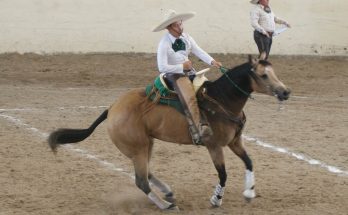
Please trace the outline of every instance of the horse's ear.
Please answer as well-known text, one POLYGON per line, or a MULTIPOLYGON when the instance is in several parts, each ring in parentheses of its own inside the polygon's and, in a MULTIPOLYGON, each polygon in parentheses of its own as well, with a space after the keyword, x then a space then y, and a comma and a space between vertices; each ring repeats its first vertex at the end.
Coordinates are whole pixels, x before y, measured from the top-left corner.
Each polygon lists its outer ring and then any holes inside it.
POLYGON ((254 58, 250 55, 248 55, 248 60, 249 64, 253 66, 254 67, 257 65, 258 61, 258 60, 254 58))
POLYGON ((259 60, 265 60, 266 58, 266 52, 262 52, 260 55, 259 60))

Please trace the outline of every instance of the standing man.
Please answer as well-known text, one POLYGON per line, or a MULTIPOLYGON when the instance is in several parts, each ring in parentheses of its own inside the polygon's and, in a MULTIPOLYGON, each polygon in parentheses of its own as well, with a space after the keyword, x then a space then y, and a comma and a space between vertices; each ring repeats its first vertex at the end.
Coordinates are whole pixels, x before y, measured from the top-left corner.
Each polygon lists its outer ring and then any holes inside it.
POLYGON ((167 31, 159 42, 157 53, 157 60, 158 68, 161 73, 165 73, 165 77, 171 84, 178 95, 185 112, 186 117, 188 121, 190 133, 195 144, 202 144, 202 141, 212 135, 212 130, 208 124, 202 122, 194 89, 189 77, 190 76, 194 75, 195 71, 192 67, 192 62, 187 58, 191 52, 205 63, 220 68, 222 64, 214 60, 210 55, 200 48, 191 36, 183 32, 183 21, 187 20, 193 17, 195 14, 194 12, 182 13, 177 13, 173 10, 169 10, 164 19, 158 26, 153 29, 154 33, 166 29, 167 31))
POLYGON ((257 45, 260 54, 265 51, 266 55, 266 59, 268 58, 270 51, 272 43, 272 37, 274 33, 275 29, 275 24, 283 24, 290 28, 290 25, 285 21, 275 16, 269 5, 269 0, 251 0, 250 2, 256 6, 251 10, 250 14, 251 24, 254 29, 255 29, 254 34, 254 39, 257 45))

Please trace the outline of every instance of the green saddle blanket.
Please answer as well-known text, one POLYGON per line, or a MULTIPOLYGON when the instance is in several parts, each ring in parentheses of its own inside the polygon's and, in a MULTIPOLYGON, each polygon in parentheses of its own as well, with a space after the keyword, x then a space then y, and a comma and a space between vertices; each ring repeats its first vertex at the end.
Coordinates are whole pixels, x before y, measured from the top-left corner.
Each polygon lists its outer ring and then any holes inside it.
POLYGON ((181 104, 177 95, 174 91, 169 90, 165 84, 161 76, 158 76, 152 85, 150 83, 146 88, 146 94, 149 99, 154 102, 163 105, 171 106, 181 113, 184 114, 184 110, 181 104))

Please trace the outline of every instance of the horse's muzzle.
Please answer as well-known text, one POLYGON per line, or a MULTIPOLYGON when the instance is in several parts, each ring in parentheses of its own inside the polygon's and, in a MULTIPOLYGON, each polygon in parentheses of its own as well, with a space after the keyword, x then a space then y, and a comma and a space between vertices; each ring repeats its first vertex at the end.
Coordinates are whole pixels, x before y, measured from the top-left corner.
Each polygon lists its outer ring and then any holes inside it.
POLYGON ((277 89, 274 91, 275 95, 279 101, 283 101, 288 99, 290 96, 291 90, 287 88, 283 89, 285 88, 280 88, 282 89, 277 89))

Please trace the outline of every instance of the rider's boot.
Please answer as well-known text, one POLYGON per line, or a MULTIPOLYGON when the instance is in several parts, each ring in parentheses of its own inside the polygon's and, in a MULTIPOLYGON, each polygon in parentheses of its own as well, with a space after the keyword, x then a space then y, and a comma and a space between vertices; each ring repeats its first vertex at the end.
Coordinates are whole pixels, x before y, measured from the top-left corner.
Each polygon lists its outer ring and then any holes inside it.
POLYGON ((195 92, 192 84, 188 77, 183 74, 171 74, 167 76, 173 85, 174 89, 177 93, 181 103, 184 109, 186 117, 188 121, 189 127, 190 132, 194 143, 198 145, 201 145, 210 138, 213 134, 212 130, 206 120, 202 121, 197 101, 195 92))

